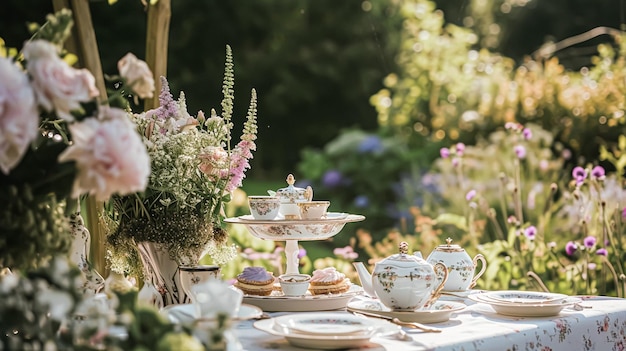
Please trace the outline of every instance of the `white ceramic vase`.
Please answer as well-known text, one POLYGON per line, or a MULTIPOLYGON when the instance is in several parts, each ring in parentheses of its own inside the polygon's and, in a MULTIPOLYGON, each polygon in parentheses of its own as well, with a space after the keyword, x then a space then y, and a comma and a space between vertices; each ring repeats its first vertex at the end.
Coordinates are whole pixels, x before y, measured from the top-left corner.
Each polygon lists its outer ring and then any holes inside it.
POLYGON ((90 233, 84 224, 84 221, 79 211, 69 216, 70 229, 73 240, 70 255, 70 260, 75 263, 82 273, 83 279, 82 289, 83 293, 89 295, 99 293, 104 286, 105 279, 93 268, 88 260, 89 256, 91 238, 90 233))

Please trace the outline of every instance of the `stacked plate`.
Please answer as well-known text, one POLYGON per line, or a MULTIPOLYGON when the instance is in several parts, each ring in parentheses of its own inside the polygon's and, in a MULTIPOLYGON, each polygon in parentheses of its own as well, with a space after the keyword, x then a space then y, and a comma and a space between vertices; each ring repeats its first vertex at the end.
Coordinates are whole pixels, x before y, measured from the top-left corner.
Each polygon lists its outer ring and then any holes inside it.
POLYGON ((429 308, 409 312, 405 311, 394 311, 382 304, 379 300, 371 299, 363 297, 359 299, 354 299, 349 302, 347 306, 347 311, 358 312, 385 317, 396 318, 404 322, 433 323, 438 323, 448 321, 453 313, 463 310, 466 306, 465 304, 451 301, 437 301, 429 308))
POLYGON ((359 347, 368 342, 371 337, 390 335, 400 332, 401 327, 385 320, 366 318, 343 313, 332 313, 312 312, 286 315, 254 322, 254 327, 274 335, 285 337, 288 342, 294 346, 307 348, 322 349, 337 349, 359 347))
POLYGON ((580 299, 563 294, 550 293, 527 291, 516 291, 508 290, 506 291, 493 291, 469 295, 468 298, 473 301, 490 305, 497 313, 504 315, 520 317, 538 317, 553 316, 558 314, 565 308, 580 302, 580 299))

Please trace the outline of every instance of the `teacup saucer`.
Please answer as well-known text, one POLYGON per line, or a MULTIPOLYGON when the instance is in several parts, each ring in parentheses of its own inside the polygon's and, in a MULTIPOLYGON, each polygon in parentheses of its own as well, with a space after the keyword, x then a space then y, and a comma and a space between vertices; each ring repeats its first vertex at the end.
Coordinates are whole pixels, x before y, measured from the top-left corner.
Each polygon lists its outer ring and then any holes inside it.
MULTIPOLYGON (((161 314, 168 318, 173 323, 191 323, 197 320, 196 315, 196 310, 194 304, 176 304, 170 305, 164 307, 160 310, 161 314)), ((260 317, 264 312, 256 306, 246 304, 242 304, 239 309, 237 315, 232 319, 237 320, 246 320, 260 317)))
POLYGON ((475 290, 453 291, 441 291, 441 295, 438 300, 443 300, 448 301, 450 300, 454 301, 463 300, 474 294, 487 292, 485 291, 487 290, 481 290, 475 289, 475 290))
POLYGON ((436 301, 429 309, 412 311, 408 312, 404 311, 394 311, 387 307, 377 300, 362 298, 364 299, 354 299, 347 304, 347 311, 362 312, 370 314, 375 314, 386 317, 397 318, 402 321, 407 322, 432 323, 438 323, 448 321, 453 313, 463 309, 467 306, 463 303, 448 301, 436 301))

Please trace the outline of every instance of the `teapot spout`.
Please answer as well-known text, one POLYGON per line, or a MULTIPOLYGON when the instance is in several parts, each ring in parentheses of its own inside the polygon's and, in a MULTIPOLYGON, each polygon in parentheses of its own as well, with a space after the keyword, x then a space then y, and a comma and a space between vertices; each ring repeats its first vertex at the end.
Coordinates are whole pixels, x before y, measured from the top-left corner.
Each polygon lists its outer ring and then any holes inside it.
POLYGON ((353 266, 354 266, 358 274, 361 285, 365 292, 369 297, 376 297, 376 294, 372 284, 372 277, 365 265, 361 262, 353 262, 353 266))

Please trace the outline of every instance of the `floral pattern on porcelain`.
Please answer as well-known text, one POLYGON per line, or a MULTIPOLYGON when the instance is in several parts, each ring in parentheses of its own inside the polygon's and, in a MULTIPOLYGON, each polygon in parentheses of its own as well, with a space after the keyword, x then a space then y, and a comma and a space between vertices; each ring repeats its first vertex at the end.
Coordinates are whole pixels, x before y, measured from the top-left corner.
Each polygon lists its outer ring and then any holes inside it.
POLYGON ((402 241, 399 248, 399 254, 393 255, 377 263, 371 276, 372 285, 377 297, 387 307, 397 311, 412 311, 429 306, 438 299, 439 292, 445 283, 448 273, 444 264, 438 263, 434 266, 417 256, 408 254, 408 244, 402 241), (445 277, 441 280, 437 279, 438 273, 445 277))
POLYGON ((444 291, 464 291, 473 288, 476 284, 477 279, 486 271, 486 260, 482 254, 478 254, 472 259, 466 251, 459 246, 451 244, 452 240, 448 237, 447 244, 438 246, 428 257, 427 260, 430 264, 442 263, 447 267, 449 275, 448 279, 444 287, 444 291), (478 260, 482 263, 480 271, 475 274, 475 271, 478 266, 478 260))

